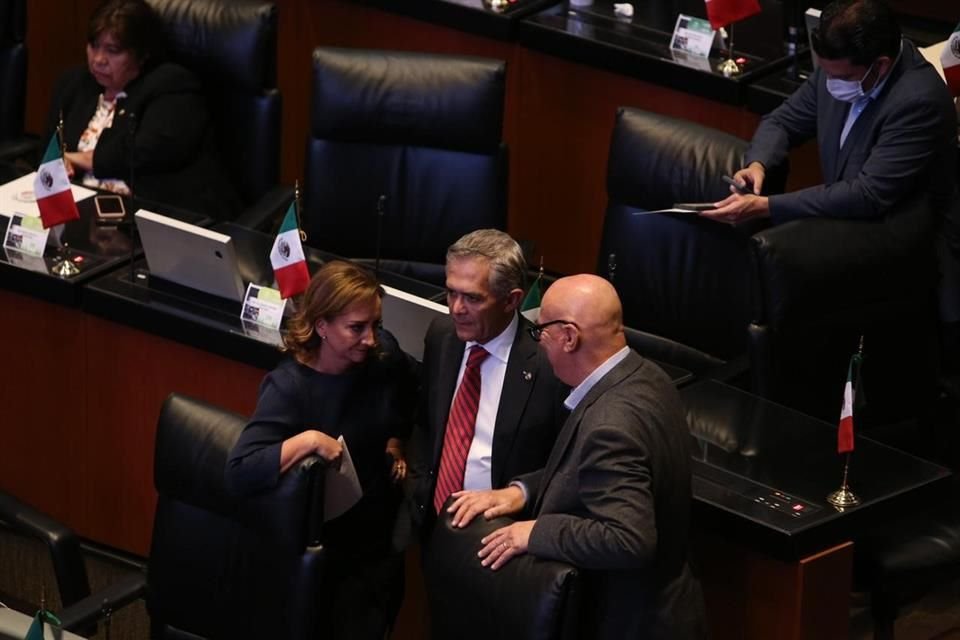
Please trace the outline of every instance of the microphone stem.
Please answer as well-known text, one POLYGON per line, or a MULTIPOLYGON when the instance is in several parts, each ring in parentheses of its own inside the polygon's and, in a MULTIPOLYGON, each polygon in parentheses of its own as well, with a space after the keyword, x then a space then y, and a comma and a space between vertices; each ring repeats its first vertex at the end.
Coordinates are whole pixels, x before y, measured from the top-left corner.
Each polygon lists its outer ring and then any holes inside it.
POLYGON ((382 240, 382 228, 385 209, 386 196, 382 194, 379 196, 377 204, 377 228, 375 254, 375 277, 379 279, 380 260, 382 240))

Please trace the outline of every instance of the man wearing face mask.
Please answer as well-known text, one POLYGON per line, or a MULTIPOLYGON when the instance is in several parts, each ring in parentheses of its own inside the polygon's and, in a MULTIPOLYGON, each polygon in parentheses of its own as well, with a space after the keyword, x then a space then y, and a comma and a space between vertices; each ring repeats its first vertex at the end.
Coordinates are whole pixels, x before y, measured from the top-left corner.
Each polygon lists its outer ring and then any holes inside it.
POLYGON ((836 0, 822 11, 819 28, 812 32, 813 49, 819 57, 819 68, 785 103, 762 119, 744 159, 747 166, 733 176, 749 192, 744 195, 733 193, 702 216, 738 223, 756 217, 770 217, 775 225, 803 217, 881 219, 915 192, 929 193, 935 211, 941 211, 952 200, 956 182, 956 115, 945 83, 912 43, 903 39, 890 7, 882 0, 836 0), (767 168, 784 164, 790 149, 816 136, 824 184, 778 195, 761 195, 767 168))

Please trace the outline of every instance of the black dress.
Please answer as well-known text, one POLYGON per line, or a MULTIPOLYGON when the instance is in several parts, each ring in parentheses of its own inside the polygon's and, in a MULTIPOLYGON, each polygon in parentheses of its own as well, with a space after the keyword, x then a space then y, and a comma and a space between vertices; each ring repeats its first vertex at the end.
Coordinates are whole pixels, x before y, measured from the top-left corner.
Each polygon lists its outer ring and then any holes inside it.
POLYGON ((324 638, 381 638, 397 613, 403 592, 403 558, 392 550, 390 538, 400 498, 399 490, 390 480, 392 458, 385 452, 388 438, 408 436, 416 398, 416 385, 412 366, 390 337, 382 337, 383 355, 370 357, 366 363, 342 375, 322 374, 289 358, 267 375, 261 385, 256 411, 231 453, 226 466, 226 485, 236 494, 243 497, 276 486, 279 476, 281 442, 307 429, 317 429, 333 437, 344 436, 364 493, 357 505, 324 527, 324 544, 329 552, 324 573, 323 622, 324 638))
MULTIPOLYGON (((235 216, 241 205, 216 152, 212 118, 208 112, 202 86, 199 79, 185 68, 169 63, 161 63, 147 68, 123 89, 126 96, 118 106, 111 127, 103 129, 93 152, 93 172, 98 179, 113 178, 129 181, 132 168, 134 172, 133 190, 136 196, 182 208, 218 219, 235 216)), ((75 151, 79 140, 96 110, 99 96, 103 89, 84 66, 64 72, 55 87, 48 122, 49 133, 54 132, 60 113, 64 122, 64 141, 68 151, 75 151)))

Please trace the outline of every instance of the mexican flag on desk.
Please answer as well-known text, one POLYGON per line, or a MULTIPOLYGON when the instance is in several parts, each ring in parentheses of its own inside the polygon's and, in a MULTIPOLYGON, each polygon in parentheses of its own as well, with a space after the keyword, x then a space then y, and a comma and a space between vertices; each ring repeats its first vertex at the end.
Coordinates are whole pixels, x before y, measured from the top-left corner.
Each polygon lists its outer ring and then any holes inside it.
POLYGON ((521 304, 520 311, 523 316, 532 323, 538 323, 542 297, 542 270, 533 283, 529 288, 527 293, 521 304))
POLYGON ((956 28, 948 39, 941 54, 941 63, 943 68, 945 79, 952 95, 955 96, 960 96, 960 23, 956 28))
POLYGON ((73 195, 55 133, 51 138, 34 180, 34 193, 40 213, 43 227, 47 228, 73 220, 79 219, 79 213, 73 195))
POLYGON ((838 453, 842 454, 854 451, 854 411, 857 404, 857 390, 860 385, 860 368, 862 360, 861 354, 857 353, 852 356, 848 368, 848 375, 844 390, 843 402, 838 430, 838 453))
POLYGON ((297 223, 295 208, 296 204, 294 201, 288 208, 272 248, 270 256, 271 262, 281 295, 285 299, 303 292, 307 287, 310 277, 306 264, 297 223))
POLYGON ((37 612, 23 640, 43 640, 44 636, 44 625, 51 626, 61 627, 61 622, 55 615, 43 608, 37 612))
POLYGON ((733 23, 759 13, 761 9, 758 0, 705 0, 707 16, 712 28, 716 30, 733 23))

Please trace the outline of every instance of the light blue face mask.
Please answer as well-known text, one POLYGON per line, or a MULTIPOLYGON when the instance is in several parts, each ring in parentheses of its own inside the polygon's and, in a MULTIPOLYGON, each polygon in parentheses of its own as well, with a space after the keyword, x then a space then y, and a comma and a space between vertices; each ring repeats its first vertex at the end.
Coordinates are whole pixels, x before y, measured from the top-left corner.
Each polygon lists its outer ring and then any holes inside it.
POLYGON ((826 88, 832 97, 839 101, 851 103, 855 102, 865 95, 862 86, 863 80, 870 74, 874 66, 875 62, 868 67, 868 69, 859 81, 855 80, 846 80, 834 78, 828 78, 826 81, 826 88))

